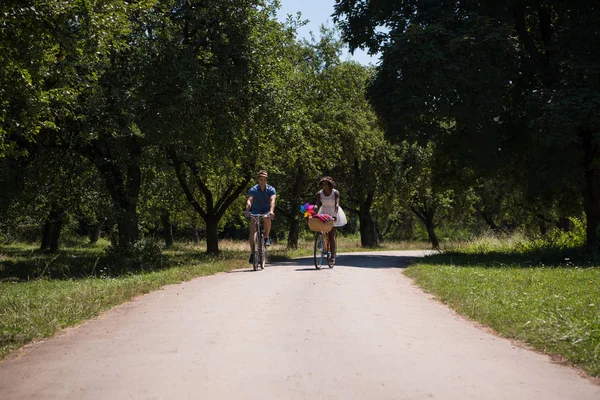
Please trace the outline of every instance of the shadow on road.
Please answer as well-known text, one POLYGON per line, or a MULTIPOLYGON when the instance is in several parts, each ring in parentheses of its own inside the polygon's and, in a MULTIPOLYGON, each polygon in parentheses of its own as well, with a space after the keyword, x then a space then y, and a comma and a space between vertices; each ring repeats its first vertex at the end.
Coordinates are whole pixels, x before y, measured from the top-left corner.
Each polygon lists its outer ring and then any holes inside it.
POLYGON ((262 270, 255 271, 251 265, 249 268, 250 269, 238 269, 227 271, 225 272, 228 273, 238 273, 255 272, 259 272, 262 270))
MULTIPOLYGON (((334 268, 344 268, 348 267, 377 269, 384 268, 406 268, 414 260, 420 258, 413 256, 383 255, 373 255, 347 254, 349 255, 339 254, 336 259, 336 264, 334 268)), ((296 259, 288 262, 280 262, 274 265, 288 266, 292 265, 300 267, 295 271, 318 271, 314 266, 313 257, 296 259)), ((329 269, 325 263, 321 269, 329 269)))

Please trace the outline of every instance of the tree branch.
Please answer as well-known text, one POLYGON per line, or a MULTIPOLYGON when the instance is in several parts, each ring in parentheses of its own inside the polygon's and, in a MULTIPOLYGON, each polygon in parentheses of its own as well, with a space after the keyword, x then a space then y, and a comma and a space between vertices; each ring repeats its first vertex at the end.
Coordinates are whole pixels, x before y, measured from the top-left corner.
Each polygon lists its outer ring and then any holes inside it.
POLYGON ((529 33, 527 28, 525 16, 525 7, 521 1, 516 1, 514 7, 515 26, 519 37, 525 48, 540 70, 544 69, 543 68, 544 60, 542 55, 537 48, 532 37, 529 33))
POLYGON ((214 213, 213 194, 204 182, 201 177, 196 165, 193 161, 191 161, 186 163, 188 167, 191 171, 194 177, 197 186, 205 196, 207 208, 207 215, 211 215, 214 213))
POLYGON ((206 223, 207 218, 207 214, 201 206, 196 200, 187 183, 185 175, 181 161, 178 158, 173 149, 166 149, 169 157, 173 163, 177 178, 188 201, 206 223))

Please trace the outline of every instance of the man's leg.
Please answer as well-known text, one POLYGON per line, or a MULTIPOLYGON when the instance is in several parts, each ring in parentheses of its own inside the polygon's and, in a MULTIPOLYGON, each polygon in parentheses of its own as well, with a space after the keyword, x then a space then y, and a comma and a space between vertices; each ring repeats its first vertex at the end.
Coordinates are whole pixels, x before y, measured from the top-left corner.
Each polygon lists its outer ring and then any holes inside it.
POLYGON ((264 243, 267 245, 270 245, 270 238, 269 238, 271 227, 271 218, 265 218, 263 219, 264 225, 265 242, 268 238, 269 239, 268 243, 264 243))
POLYGON ((250 219, 249 230, 249 241, 251 252, 251 256, 250 260, 252 260, 254 253, 255 249, 254 248, 254 235, 256 227, 255 221, 252 219, 250 219))

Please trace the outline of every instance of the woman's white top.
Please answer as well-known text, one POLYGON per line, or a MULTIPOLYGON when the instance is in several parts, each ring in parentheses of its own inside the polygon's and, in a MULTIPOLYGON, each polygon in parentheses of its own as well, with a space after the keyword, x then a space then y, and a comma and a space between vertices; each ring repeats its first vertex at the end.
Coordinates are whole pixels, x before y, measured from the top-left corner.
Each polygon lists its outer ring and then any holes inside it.
MULTIPOLYGON (((335 213, 335 193, 337 192, 339 197, 339 192, 335 189, 333 189, 329 196, 325 196, 322 189, 319 191, 321 206, 318 213, 323 214, 328 214, 333 217, 335 213)), ((334 227, 339 227, 343 226, 347 224, 347 219, 343 210, 341 206, 338 206, 337 219, 334 223, 334 227)))

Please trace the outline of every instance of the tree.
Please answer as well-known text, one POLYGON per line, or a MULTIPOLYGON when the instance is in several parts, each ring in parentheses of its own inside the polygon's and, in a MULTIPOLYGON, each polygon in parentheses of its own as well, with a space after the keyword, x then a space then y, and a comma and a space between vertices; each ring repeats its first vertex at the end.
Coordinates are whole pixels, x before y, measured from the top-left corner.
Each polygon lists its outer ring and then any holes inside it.
POLYGON ((325 172, 333 169, 339 159, 339 150, 338 141, 334 133, 328 129, 329 115, 332 105, 330 99, 332 89, 336 84, 330 72, 339 65, 342 46, 334 31, 322 26, 319 39, 312 37, 311 41, 297 42, 288 49, 291 63, 286 84, 285 106, 283 112, 285 128, 275 138, 277 147, 287 151, 274 154, 273 164, 276 168, 272 178, 278 189, 277 212, 284 217, 288 226, 287 248, 297 248, 301 229, 299 208, 303 203, 315 201, 316 183, 325 172))
POLYGON ((405 199, 409 210, 424 224, 428 234, 429 241, 434 249, 439 249, 439 242, 435 230, 442 213, 452 207, 455 195, 453 190, 446 188, 436 180, 436 162, 435 145, 431 142, 425 146, 421 146, 415 143, 411 144, 404 142, 402 149, 402 172, 403 182, 399 185, 401 192, 400 196, 405 199))
POLYGON ((376 198, 382 192, 394 159, 391 147, 384 137, 380 122, 366 98, 366 88, 372 77, 372 70, 354 62, 344 62, 330 71, 330 81, 331 89, 326 109, 329 114, 325 122, 330 135, 335 138, 335 145, 338 149, 338 159, 332 172, 342 184, 343 204, 347 205, 348 210, 358 216, 362 247, 377 247, 379 240, 378 229, 372 214, 372 209, 376 198))
POLYGON ((135 126, 135 92, 137 75, 135 69, 143 46, 136 46, 147 33, 139 23, 142 15, 150 9, 154 2, 143 0, 126 3, 114 0, 102 1, 70 2, 57 0, 30 0, 25 4, 3 3, 3 27, 1 39, 7 68, 2 69, 2 102, 8 101, 4 94, 18 94, 3 113, 2 129, 17 149, 26 152, 27 141, 39 140, 44 146, 80 154, 86 157, 95 165, 104 181, 114 203, 118 221, 120 243, 131 243, 138 238, 136 206, 140 179, 139 161, 143 145, 142 136, 135 126))
POLYGON ((275 150, 271 144, 273 135, 280 130, 281 69, 286 61, 282 56, 288 43, 284 28, 274 18, 274 6, 269 2, 257 0, 206 1, 162 2, 163 23, 152 26, 154 63, 145 76, 146 116, 142 130, 164 140, 161 144, 172 163, 178 180, 187 199, 206 224, 208 253, 218 253, 218 225, 227 210, 246 189, 258 166, 264 167, 270 163, 271 155, 275 150))
POLYGON ((371 99, 386 124, 386 132, 390 137, 435 140, 438 153, 456 154, 456 165, 490 174, 504 164, 513 165, 513 175, 526 170, 527 191, 539 189, 539 194, 547 198, 547 192, 557 196, 576 187, 581 193, 586 214, 588 244, 598 244, 597 228, 600 224, 600 174, 597 136, 600 75, 600 54, 595 50, 600 42, 596 30, 600 17, 600 12, 592 1, 562 2, 558 1, 518 0, 504 2, 398 1, 371 2, 351 0, 340 0, 336 6, 336 19, 341 22, 344 37, 352 48, 363 46, 373 52, 382 51, 382 61, 378 68, 378 77, 371 91, 371 99), (440 121, 452 129, 440 130, 440 121))
POLYGON ((21 159, 20 164, 5 163, 4 168, 13 170, 18 179, 10 181, 2 180, 2 186, 6 188, 2 197, 2 220, 12 220, 13 224, 21 223, 27 219, 38 221, 42 221, 41 250, 48 250, 54 252, 59 251, 59 240, 62 229, 70 218, 101 208, 102 204, 106 202, 107 195, 102 185, 98 185, 98 174, 89 162, 76 153, 69 153, 56 149, 49 149, 38 146, 28 148, 29 157, 21 159))

